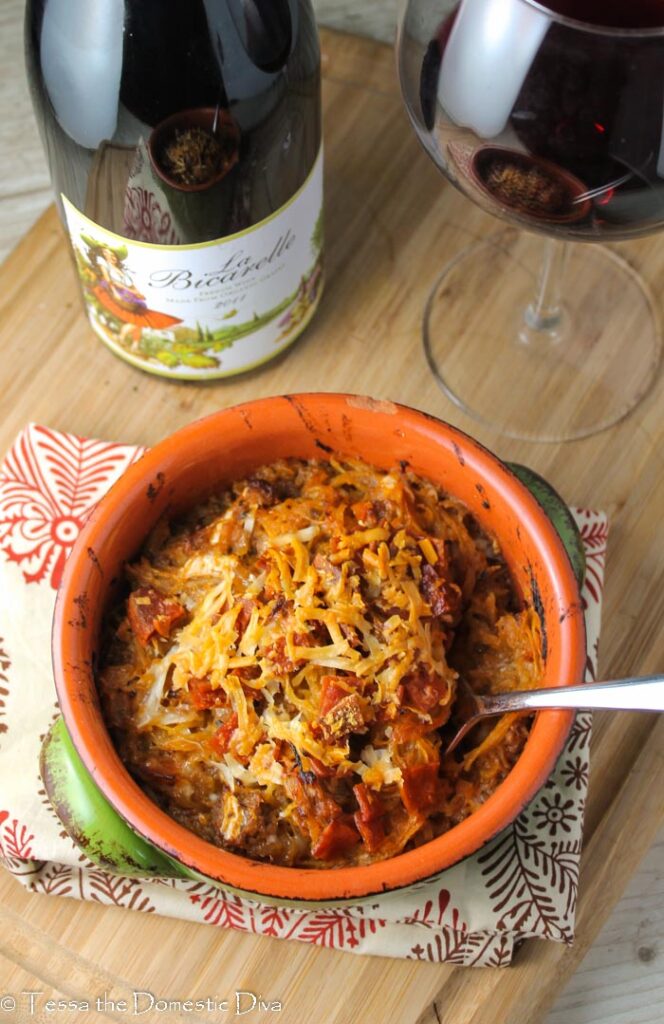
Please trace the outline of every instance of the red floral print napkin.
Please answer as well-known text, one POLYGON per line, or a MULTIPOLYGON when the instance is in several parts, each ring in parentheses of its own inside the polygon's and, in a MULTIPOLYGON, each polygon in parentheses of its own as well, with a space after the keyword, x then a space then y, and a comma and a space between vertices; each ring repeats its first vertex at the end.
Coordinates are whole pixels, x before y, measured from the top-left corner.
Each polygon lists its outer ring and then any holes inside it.
MULTIPOLYGON (((0 854, 5 867, 32 892, 79 898, 358 953, 473 965, 509 965, 515 945, 527 937, 572 942, 585 800, 588 781, 591 715, 580 713, 552 777, 515 823, 487 846, 431 883, 345 909, 307 912, 275 908, 229 895, 205 883, 169 879, 149 880, 118 877, 97 868, 82 855, 62 829, 44 794, 38 765, 41 740, 58 712, 50 663, 50 631, 55 595, 65 561, 86 515, 123 470, 140 456, 142 449, 81 438, 32 424, 23 431, 0 467, 0 854)), ((585 542, 588 571, 583 593, 588 639, 587 678, 595 678, 607 529, 604 514, 576 508, 573 512, 585 542)))

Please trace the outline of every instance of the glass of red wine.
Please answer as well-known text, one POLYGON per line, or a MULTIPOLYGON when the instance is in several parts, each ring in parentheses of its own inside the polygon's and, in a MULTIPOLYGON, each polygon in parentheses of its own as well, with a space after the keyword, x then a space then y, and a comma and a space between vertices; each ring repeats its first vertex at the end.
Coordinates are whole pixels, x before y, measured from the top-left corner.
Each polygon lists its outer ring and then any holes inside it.
POLYGON ((661 338, 657 308, 643 279, 613 247, 569 243, 612 242, 648 234, 664 227, 664 0, 411 0, 403 5, 397 43, 400 84, 410 119, 424 148, 447 178, 477 205, 512 225, 488 240, 477 240, 448 263, 429 296, 424 319, 424 347, 432 370, 445 393, 467 413, 513 437, 558 442, 591 435, 619 421, 645 397, 655 381, 661 361, 661 338))

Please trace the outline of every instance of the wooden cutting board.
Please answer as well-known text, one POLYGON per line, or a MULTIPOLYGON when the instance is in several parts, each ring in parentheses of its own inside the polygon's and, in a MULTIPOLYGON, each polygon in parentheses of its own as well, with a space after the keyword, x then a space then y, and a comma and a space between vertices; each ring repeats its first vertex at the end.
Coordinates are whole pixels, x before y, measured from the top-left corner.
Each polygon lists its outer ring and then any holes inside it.
MULTIPOLYGON (((75 277, 54 209, 44 215, 0 271, 0 448, 4 451, 28 420, 75 433, 150 445, 183 424, 212 410, 260 396, 300 390, 352 390, 409 403, 454 422, 506 458, 531 465, 555 484, 570 503, 605 508, 611 515, 600 668, 606 677, 651 672, 662 666, 664 647, 663 531, 664 485, 664 406, 662 381, 633 416, 598 437, 566 445, 535 445, 506 439, 465 417, 440 393, 429 372, 420 344, 421 313, 432 281, 444 263, 467 244, 496 229, 496 224, 447 185, 420 149, 409 128, 398 94, 391 51, 379 43, 323 32, 328 283, 320 311, 306 335, 282 361, 248 377, 214 385, 171 384, 134 370, 107 351, 91 332, 81 310, 75 277)), ((650 715, 602 714, 596 716, 575 946, 530 941, 521 948, 511 969, 459 969, 442 965, 364 957, 62 899, 28 896, 6 872, 0 872, 0 976, 2 992, 36 989, 54 997, 123 999, 139 988, 166 998, 220 998, 242 988, 283 1003, 281 1014, 255 1011, 244 1019, 263 1022, 341 1024, 433 1023, 460 1024, 535 1024, 554 999, 594 939, 664 818, 664 725, 650 715)), ((656 237, 616 248, 646 277, 660 301, 664 289, 664 240, 656 237)), ((128 1019, 110 1006, 99 1014, 59 1013, 57 1021, 128 1019)), ((221 1020, 233 1016, 161 1014, 153 1020, 221 1020)), ((3 1014, 4 1019, 39 1021, 41 1016, 3 1014)))

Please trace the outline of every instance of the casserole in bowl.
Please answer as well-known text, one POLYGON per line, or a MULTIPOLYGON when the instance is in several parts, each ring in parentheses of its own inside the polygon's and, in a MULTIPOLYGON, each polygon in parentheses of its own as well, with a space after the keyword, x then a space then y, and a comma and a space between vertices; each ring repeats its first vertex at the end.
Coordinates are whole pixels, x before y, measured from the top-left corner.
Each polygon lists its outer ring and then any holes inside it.
MULTIPOLYGON (((123 765, 106 728, 99 703, 95 675, 104 620, 126 563, 134 558, 157 521, 179 516, 226 485, 281 459, 357 459, 385 468, 402 464, 463 503, 485 533, 496 539, 523 605, 536 611, 541 625, 543 686, 581 683, 585 659, 583 618, 574 574, 558 534, 540 504, 509 469, 469 437, 429 416, 394 404, 354 396, 318 394, 266 399, 227 410, 188 426, 154 448, 126 472, 91 515, 70 558, 57 601, 53 638, 56 684, 68 736, 60 725, 50 750, 69 748, 71 766, 77 754, 94 783, 80 782, 105 820, 92 843, 102 857, 112 837, 117 851, 129 842, 133 850, 117 865, 124 871, 134 860, 136 872, 203 877, 244 896, 303 906, 336 905, 427 880, 474 851, 513 820, 545 781, 564 743, 572 718, 568 711, 539 714, 516 764, 486 801, 463 821, 424 844, 375 863, 312 868, 265 863, 216 846, 174 821, 140 788, 123 765)), ((50 796, 71 832, 82 832, 65 791, 66 769, 57 770, 47 748, 43 769, 50 796)))

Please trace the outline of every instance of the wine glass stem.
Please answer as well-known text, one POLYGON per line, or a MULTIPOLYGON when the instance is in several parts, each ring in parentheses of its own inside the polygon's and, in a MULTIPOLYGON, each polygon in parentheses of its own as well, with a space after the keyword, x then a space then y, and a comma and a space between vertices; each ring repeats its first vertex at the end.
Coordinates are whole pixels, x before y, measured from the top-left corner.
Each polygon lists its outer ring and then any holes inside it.
POLYGON ((533 300, 526 309, 524 317, 528 332, 541 332, 550 336, 559 334, 563 315, 562 296, 564 275, 569 243, 548 238, 544 243, 543 255, 536 294, 533 300))

